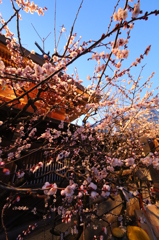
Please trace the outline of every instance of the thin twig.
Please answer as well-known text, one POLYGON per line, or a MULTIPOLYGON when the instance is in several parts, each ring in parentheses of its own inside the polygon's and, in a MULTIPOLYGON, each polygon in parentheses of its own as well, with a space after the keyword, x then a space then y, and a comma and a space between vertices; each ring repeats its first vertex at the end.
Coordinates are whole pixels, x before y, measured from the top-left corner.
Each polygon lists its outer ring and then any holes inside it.
POLYGON ((16 9, 12 0, 12 6, 16 14, 17 20, 17 32, 19 44, 21 52, 21 55, 24 56, 24 52, 22 47, 20 35, 19 26, 19 10, 16 9))
MULTIPOLYGON (((96 89, 98 88, 104 73, 107 68, 108 65, 111 57, 112 55, 112 50, 111 53, 110 53, 107 61, 101 75, 100 76, 99 80, 97 84, 96 89)), ((122 21, 121 19, 118 30, 117 31, 114 43, 113 48, 115 48, 116 44, 119 34, 122 23, 122 21)), ((128 0, 126 0, 124 10, 127 8, 128 0)))
POLYGON ((71 29, 68 41, 67 42, 65 50, 63 54, 63 56, 64 58, 67 51, 70 41, 73 31, 75 23, 77 19, 78 15, 83 3, 83 0, 82 0, 77 12, 75 19, 71 28, 71 29))
POLYGON ((9 205, 5 204, 2 209, 1 216, 1 221, 3 229, 4 229, 6 240, 8 240, 7 230, 5 226, 3 216, 4 216, 4 212, 5 210, 8 206, 9 205))
POLYGON ((120 0, 118 0, 116 5, 114 6, 114 10, 112 15, 111 18, 108 28, 107 33, 109 32, 113 19, 113 14, 115 13, 116 9, 119 4, 120 0))

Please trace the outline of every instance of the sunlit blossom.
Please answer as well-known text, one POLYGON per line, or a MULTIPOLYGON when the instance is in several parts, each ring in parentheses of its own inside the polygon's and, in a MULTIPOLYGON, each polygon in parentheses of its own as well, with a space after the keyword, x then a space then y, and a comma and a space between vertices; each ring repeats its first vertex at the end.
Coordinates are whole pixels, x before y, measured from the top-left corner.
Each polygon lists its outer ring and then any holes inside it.
POLYGON ((140 1, 136 4, 134 4, 134 9, 132 13, 132 17, 135 18, 137 18, 140 12, 140 1))
POLYGON ((116 11, 113 15, 114 22, 115 21, 119 21, 123 19, 126 20, 127 16, 128 16, 127 11, 127 9, 123 10, 125 9, 119 8, 116 14, 116 11))

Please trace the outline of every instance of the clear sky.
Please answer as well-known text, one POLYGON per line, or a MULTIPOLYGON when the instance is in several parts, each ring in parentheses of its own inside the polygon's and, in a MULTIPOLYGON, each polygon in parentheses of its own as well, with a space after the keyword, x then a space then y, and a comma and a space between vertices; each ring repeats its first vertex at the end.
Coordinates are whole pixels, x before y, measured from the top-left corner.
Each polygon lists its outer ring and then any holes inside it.
MULTIPOLYGON (((151 16, 148 21, 141 21, 136 23, 131 35, 128 47, 130 51, 129 57, 123 66, 127 67, 143 52, 150 43, 152 46, 150 53, 147 58, 145 58, 142 64, 148 63, 143 73, 143 77, 146 78, 154 71, 156 72, 154 79, 154 85, 157 86, 159 77, 159 26, 159 14, 158 17, 151 16)), ((35 0, 34 2, 43 7, 46 6, 48 9, 44 16, 39 17, 35 12, 33 15, 24 13, 21 10, 22 17, 22 21, 20 21, 20 28, 22 43, 24 47, 30 50, 34 50, 39 53, 40 53, 38 49, 34 44, 36 40, 42 48, 42 42, 34 30, 31 24, 32 23, 41 37, 44 38, 51 32, 51 34, 45 42, 45 48, 46 52, 50 51, 51 55, 54 51, 54 24, 55 0, 35 0)), ((107 31, 107 27, 113 12, 114 6, 117 1, 115 0, 84 0, 83 4, 76 22, 74 32, 76 32, 78 37, 82 35, 82 41, 86 41, 90 39, 94 40, 98 39, 101 35, 107 31)), ((68 36, 77 11, 81 1, 79 0, 56 0, 56 37, 58 38, 61 26, 64 24, 66 31, 66 35, 68 36)), ((77 67, 80 79, 84 81, 83 85, 88 86, 87 75, 92 75, 94 68, 93 69, 94 63, 91 61, 87 62, 85 57, 83 57, 72 66, 68 68, 68 74, 74 73, 74 67, 77 67)), ((159 0, 141 0, 141 8, 143 12, 158 9, 159 11, 159 0)), ((0 11, 6 22, 13 12, 11 6, 10 0, 2 0, 3 3, 0 6, 0 11)), ((60 42, 58 49, 59 53, 63 51, 63 47, 66 42, 65 33, 60 42)), ((15 20, 11 22, 9 25, 11 31, 13 31, 17 37, 15 20)), ((134 68, 133 73, 137 76, 141 68, 134 68)), ((124 8, 125 0, 120 0, 120 6, 124 8)))

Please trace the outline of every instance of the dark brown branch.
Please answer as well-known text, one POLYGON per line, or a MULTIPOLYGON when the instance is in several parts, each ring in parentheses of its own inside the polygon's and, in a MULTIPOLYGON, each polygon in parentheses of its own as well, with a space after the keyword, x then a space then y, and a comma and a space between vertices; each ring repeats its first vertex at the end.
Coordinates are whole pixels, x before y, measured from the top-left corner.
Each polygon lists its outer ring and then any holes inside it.
POLYGON ((8 79, 12 81, 18 82, 19 81, 23 81, 28 82, 35 83, 35 80, 30 79, 22 77, 7 73, 4 74, 7 74, 5 77, 5 75, 0 75, 1 78, 8 79), (8 75, 9 75, 8 77, 7 75, 8 75))
MULTIPOLYGON (((3 28, 15 17, 17 13, 16 12, 9 18, 10 19, 6 22, 5 23, 0 29, 1 32, 3 28)), ((21 8, 17 10, 18 12, 22 9, 21 8)))

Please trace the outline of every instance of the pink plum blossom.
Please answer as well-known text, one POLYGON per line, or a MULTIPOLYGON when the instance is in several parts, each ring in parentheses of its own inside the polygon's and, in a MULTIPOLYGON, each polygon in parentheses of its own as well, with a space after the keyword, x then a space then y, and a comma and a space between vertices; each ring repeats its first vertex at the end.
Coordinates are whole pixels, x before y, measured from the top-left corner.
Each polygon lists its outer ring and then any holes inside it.
POLYGON ((140 2, 136 3, 138 4, 134 4, 134 9, 132 13, 132 17, 135 18, 137 18, 140 12, 140 2))
POLYGON ((125 165, 128 166, 132 166, 133 165, 135 160, 133 159, 135 158, 129 158, 125 160, 125 165))

